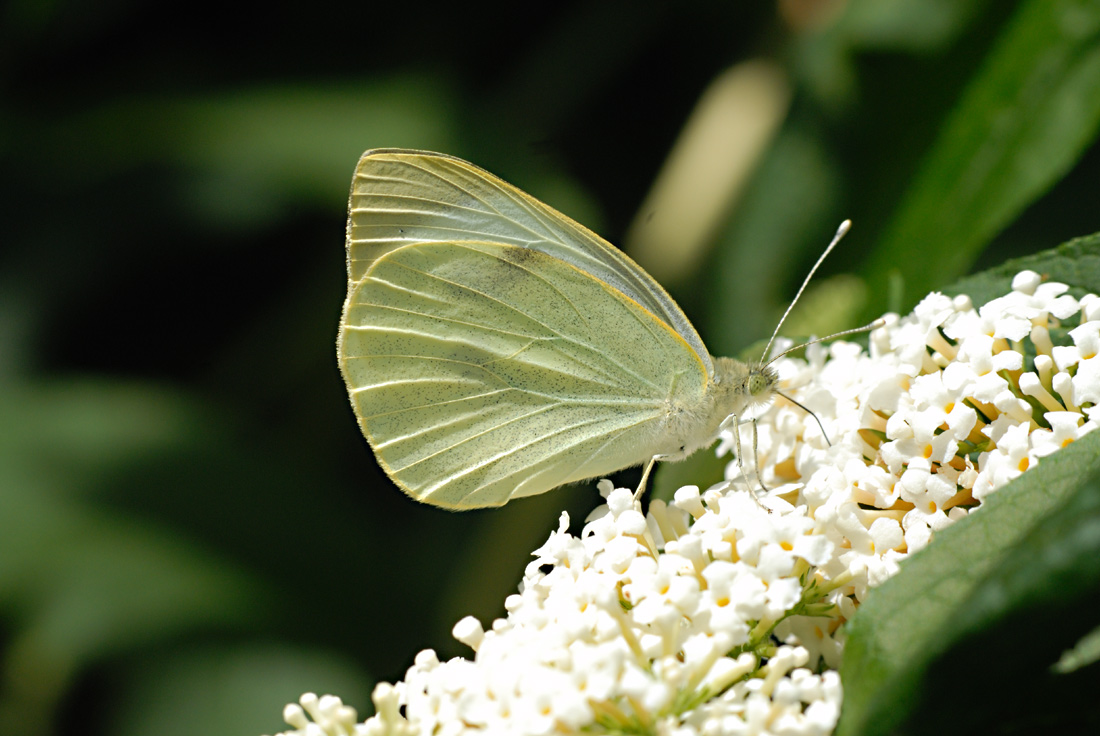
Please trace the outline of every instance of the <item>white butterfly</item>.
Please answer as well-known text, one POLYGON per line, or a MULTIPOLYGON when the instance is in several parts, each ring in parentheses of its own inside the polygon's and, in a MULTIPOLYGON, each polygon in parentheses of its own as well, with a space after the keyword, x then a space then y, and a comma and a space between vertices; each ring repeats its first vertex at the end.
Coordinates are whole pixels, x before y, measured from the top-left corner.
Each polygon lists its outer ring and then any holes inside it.
POLYGON ((339 362, 358 421, 381 465, 398 486, 420 501, 455 509, 503 505, 507 501, 646 462, 681 459, 714 441, 724 420, 738 421, 751 406, 769 401, 776 392, 777 374, 770 365, 712 357, 682 310, 649 274, 598 235, 484 170, 453 156, 412 150, 380 149, 366 152, 358 163, 351 191, 347 229, 348 291, 337 339, 339 362))

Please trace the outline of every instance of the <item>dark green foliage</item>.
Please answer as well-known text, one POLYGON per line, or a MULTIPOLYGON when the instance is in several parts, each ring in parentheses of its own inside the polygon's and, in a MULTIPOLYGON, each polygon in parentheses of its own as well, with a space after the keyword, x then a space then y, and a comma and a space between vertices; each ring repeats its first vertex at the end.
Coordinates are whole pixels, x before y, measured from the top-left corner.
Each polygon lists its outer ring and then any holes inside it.
MULTIPOLYGON (((785 68, 795 93, 790 113, 716 235, 703 268, 673 290, 716 354, 732 354, 768 334, 806 269, 845 216, 856 225, 821 277, 834 288, 791 333, 851 327, 861 311, 909 307, 924 291, 954 282, 976 261, 990 267, 1099 229, 1095 192, 1100 191, 1098 10, 1086 1, 890 3, 854 0, 820 26, 774 16, 774 3, 552 3, 534 24, 506 6, 311 3, 288 14, 269 7, 179 6, 168 21, 138 3, 78 4, 20 1, 0 10, 0 192, 5 203, 0 250, 0 732, 8 735, 256 734, 278 730, 280 705, 306 690, 332 691, 366 712, 373 679, 399 679, 418 650, 434 646, 444 658, 466 653, 448 631, 466 613, 488 625, 564 508, 576 526, 599 500, 591 484, 562 490, 485 513, 449 514, 408 501, 379 473, 355 425, 336 367, 334 340, 344 289, 344 209, 354 161, 368 147, 403 146, 441 150, 473 160, 618 242, 703 89, 731 63, 764 55, 785 68)), ((880 707, 908 730, 976 722, 1001 692, 986 684, 939 690, 962 664, 1033 689, 1017 699, 1021 725, 1090 717, 1093 700, 1068 697, 1097 666, 1048 676, 1056 651, 1096 624, 1092 440, 1038 469, 1054 476, 1049 491, 1029 473, 1004 494, 1033 514, 992 507, 943 539, 976 550, 956 593, 887 669, 871 660, 893 600, 886 586, 854 627, 851 656, 883 679, 862 683, 865 672, 846 672, 848 733, 876 725, 880 707), (970 532, 1000 517, 1013 516, 1011 529, 970 532)), ((1021 263, 1081 289, 1098 290, 1095 237, 1021 263)), ((980 299, 1000 291, 1018 264, 957 285, 980 299)))

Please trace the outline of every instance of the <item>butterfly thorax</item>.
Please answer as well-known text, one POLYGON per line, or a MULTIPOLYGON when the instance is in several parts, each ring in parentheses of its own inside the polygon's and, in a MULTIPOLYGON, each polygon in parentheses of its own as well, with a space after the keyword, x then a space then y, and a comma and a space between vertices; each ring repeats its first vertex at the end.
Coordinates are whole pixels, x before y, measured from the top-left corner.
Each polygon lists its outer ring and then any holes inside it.
POLYGON ((716 433, 719 425, 729 416, 742 417, 749 409, 769 403, 775 394, 779 378, 776 369, 770 365, 758 362, 746 363, 730 358, 719 357, 713 359, 715 372, 709 392, 713 397, 712 414, 718 419, 713 431, 716 433))
POLYGON ((680 401, 670 401, 668 414, 662 428, 662 455, 669 460, 681 459, 712 443, 717 436, 722 423, 730 416, 740 418, 751 408, 766 404, 774 395, 779 376, 773 367, 759 363, 747 364, 732 358, 713 358, 714 374, 699 402, 693 405, 680 401))

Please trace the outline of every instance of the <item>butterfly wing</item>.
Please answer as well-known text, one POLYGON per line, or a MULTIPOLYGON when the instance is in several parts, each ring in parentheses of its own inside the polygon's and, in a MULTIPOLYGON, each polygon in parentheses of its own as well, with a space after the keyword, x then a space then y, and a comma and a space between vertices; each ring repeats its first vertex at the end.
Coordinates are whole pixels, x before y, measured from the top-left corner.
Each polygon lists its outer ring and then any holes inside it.
POLYGON ((702 340, 680 308, 654 279, 620 251, 583 226, 486 171, 460 159, 442 154, 400 149, 379 149, 366 152, 358 163, 350 195, 347 240, 349 281, 355 282, 362 278, 374 261, 398 247, 417 242, 494 242, 538 250, 570 264, 619 290, 675 330, 703 362, 709 376, 714 374, 711 358, 702 340))
POLYGON ((500 505, 515 497, 543 492, 562 484, 604 474, 648 460, 660 448, 660 425, 671 400, 699 404, 708 382, 705 366, 677 331, 607 282, 545 252, 507 244, 468 241, 411 244, 388 250, 352 285, 345 307, 338 348, 341 368, 363 431, 388 474, 404 490, 421 501, 458 509, 500 505))

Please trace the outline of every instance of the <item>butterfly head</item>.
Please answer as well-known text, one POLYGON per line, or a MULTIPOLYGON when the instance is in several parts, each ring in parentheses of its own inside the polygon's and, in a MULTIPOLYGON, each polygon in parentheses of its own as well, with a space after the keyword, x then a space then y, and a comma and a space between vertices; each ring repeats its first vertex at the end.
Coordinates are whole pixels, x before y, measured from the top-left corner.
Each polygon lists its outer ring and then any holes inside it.
POLYGON ((749 371, 745 386, 745 397, 749 406, 765 403, 771 399, 776 392, 779 376, 777 371, 771 364, 763 364, 755 363, 749 365, 749 371))
POLYGON ((773 365, 759 362, 746 363, 732 358, 714 357, 715 371, 714 383, 712 389, 714 400, 714 414, 721 414, 722 418, 732 415, 741 416, 751 407, 765 404, 778 392, 779 374, 773 365))

